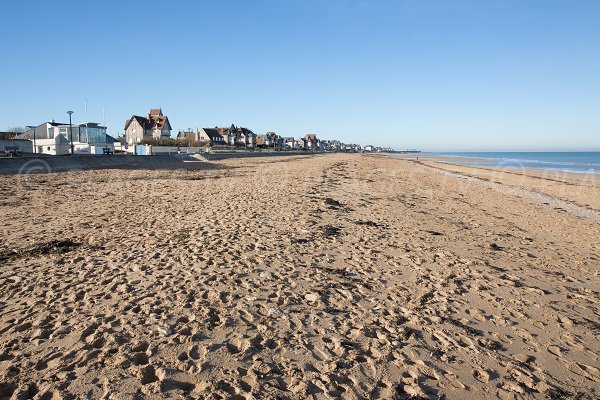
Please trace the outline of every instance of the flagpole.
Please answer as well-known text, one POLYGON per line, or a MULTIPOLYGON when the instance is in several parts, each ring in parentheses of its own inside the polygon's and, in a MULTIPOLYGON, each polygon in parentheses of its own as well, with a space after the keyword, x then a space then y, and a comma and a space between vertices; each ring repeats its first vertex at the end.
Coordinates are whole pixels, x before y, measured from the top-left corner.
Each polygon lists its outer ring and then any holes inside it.
POLYGON ((86 138, 89 146, 89 139, 88 126, 87 109, 87 98, 85 98, 85 113, 86 131, 86 138))
MULTIPOLYGON (((102 126, 105 127, 105 108, 103 105, 102 110, 102 126)), ((105 134, 104 138, 105 140, 105 144, 107 144, 108 143, 107 134, 108 133, 104 132, 105 134)))

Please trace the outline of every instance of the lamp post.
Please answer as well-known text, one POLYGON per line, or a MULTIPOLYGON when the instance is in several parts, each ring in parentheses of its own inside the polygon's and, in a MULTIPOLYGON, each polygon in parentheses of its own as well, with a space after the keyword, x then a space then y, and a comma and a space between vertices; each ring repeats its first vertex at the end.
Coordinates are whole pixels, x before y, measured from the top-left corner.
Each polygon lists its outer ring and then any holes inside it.
POLYGON ((69 116, 70 137, 71 147, 71 155, 74 155, 74 147, 72 133, 72 124, 71 117, 74 112, 72 111, 67 111, 67 113, 69 116))

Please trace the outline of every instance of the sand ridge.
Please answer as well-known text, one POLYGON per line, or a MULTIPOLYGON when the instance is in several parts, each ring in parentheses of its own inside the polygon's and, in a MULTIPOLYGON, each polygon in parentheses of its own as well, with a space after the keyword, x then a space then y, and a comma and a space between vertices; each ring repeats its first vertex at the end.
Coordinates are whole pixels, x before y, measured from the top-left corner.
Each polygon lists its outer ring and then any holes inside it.
POLYGON ((599 300, 600 228, 596 221, 488 187, 483 181, 461 179, 410 161, 351 155, 327 155, 265 160, 228 160, 214 163, 216 168, 203 171, 89 171, 18 177, 1 177, 0 215, 3 220, 0 277, 0 398, 157 398, 287 399, 446 398, 598 398, 600 381, 598 331, 599 300))

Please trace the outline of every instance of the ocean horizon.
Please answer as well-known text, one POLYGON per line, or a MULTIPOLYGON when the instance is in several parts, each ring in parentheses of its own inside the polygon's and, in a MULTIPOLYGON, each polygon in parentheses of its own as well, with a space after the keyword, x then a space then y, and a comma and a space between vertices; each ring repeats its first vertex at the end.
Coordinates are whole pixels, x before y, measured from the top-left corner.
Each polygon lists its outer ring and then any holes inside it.
POLYGON ((512 152, 431 152, 423 153, 423 155, 428 155, 450 157, 455 158, 458 163, 475 166, 522 168, 548 170, 575 173, 587 173, 600 174, 600 151, 586 152, 520 152, 514 151, 512 152))

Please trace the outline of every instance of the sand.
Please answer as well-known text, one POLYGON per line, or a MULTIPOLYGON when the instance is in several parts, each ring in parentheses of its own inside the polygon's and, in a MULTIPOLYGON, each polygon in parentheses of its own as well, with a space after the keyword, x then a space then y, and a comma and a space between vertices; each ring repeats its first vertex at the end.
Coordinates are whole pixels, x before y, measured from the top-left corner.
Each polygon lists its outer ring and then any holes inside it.
POLYGON ((0 258, 0 398, 62 398, 373 399, 511 399, 518 398, 587 399, 600 398, 599 319, 600 212, 598 183, 585 177, 539 176, 529 171, 501 171, 362 155, 322 155, 305 157, 218 161, 205 171, 107 170, 0 176, 0 216, 3 222, 0 258))

